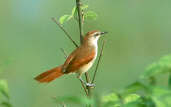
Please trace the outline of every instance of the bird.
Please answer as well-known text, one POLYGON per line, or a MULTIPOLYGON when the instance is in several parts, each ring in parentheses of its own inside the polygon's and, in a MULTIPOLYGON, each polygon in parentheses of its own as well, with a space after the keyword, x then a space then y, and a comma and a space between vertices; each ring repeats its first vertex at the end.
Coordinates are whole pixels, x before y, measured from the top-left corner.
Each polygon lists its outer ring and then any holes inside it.
POLYGON ((98 41, 101 36, 107 33, 108 32, 102 32, 98 30, 94 30, 89 32, 84 36, 82 44, 75 49, 66 59, 66 60, 63 64, 51 69, 44 72, 34 78, 36 80, 41 83, 48 83, 64 75, 65 74, 75 73, 77 74, 77 78, 83 82, 88 86, 92 86, 93 84, 88 83, 84 82, 82 78, 81 79, 82 74, 83 74, 89 70, 92 66, 95 61, 96 58, 98 53, 98 41))

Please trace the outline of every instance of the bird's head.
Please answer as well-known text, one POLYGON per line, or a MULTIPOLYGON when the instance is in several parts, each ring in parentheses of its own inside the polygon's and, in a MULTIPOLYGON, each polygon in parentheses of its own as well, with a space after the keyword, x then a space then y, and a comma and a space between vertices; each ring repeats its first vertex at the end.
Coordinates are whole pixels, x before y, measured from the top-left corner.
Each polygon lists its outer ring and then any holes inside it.
POLYGON ((88 32, 84 38, 84 41, 82 42, 85 42, 93 44, 97 44, 98 39, 103 35, 107 33, 108 32, 103 32, 96 30, 88 32))

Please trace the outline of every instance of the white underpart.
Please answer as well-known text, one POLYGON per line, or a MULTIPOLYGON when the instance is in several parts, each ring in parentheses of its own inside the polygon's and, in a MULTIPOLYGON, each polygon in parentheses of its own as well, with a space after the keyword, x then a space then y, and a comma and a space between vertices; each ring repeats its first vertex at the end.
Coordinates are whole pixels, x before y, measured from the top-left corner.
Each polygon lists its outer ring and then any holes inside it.
POLYGON ((94 46, 95 48, 95 55, 94 59, 87 64, 83 66, 78 70, 80 74, 87 72, 92 66, 97 56, 98 48, 98 44, 97 44, 99 37, 99 36, 95 38, 94 37, 90 38, 89 43, 89 44, 94 46))

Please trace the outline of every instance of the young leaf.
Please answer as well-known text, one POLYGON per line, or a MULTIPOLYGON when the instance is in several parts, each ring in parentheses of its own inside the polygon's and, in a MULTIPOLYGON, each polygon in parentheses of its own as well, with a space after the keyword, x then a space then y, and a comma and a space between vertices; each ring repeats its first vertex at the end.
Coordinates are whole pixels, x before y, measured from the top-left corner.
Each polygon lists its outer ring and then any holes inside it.
POLYGON ((77 8, 75 6, 72 10, 72 14, 71 15, 74 19, 78 20, 77 12, 77 8))
POLYGON ((77 11, 76 7, 74 6, 72 10, 72 16, 74 16, 74 15, 77 11))
POLYGON ((89 19, 96 20, 97 18, 97 14, 95 12, 91 11, 88 11, 84 13, 84 17, 85 19, 89 19))
MULTIPOLYGON (((76 12, 77 14, 77 9, 75 5, 72 10, 72 15, 73 17, 76 12)), ((81 9, 84 10, 88 8, 88 5, 85 5, 81 6, 81 9)))
POLYGON ((4 95, 7 99, 9 99, 8 90, 8 86, 6 81, 4 80, 0 80, 0 94, 1 92, 3 96, 4 95))
POLYGON ((67 21, 70 20, 72 16, 68 15, 64 15, 62 16, 61 16, 59 20, 60 24, 62 24, 67 21))

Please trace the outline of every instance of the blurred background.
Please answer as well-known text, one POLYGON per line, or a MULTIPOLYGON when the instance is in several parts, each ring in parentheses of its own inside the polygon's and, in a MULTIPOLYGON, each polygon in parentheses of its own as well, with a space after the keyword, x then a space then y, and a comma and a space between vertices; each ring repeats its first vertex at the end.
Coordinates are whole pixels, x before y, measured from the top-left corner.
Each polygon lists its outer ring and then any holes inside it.
MULTIPOLYGON (((84 92, 79 81, 75 77, 75 75, 64 76, 48 84, 40 84, 33 80, 35 76, 64 62, 64 56, 60 49, 60 48, 64 48, 68 54, 74 49, 74 46, 61 30, 51 19, 52 16, 58 18, 65 14, 70 14, 75 4, 75 0, 1 0, 0 3, 0 72, 0 78, 8 81, 11 102, 14 107, 55 107, 56 105, 53 101, 53 97, 69 95, 84 95, 84 92)), ((96 29, 109 32, 105 37, 100 40, 99 47, 101 46, 102 39, 106 39, 104 54, 96 78, 96 84, 95 93, 103 94, 118 90, 137 80, 146 67, 154 61, 158 60, 161 56, 166 55, 171 53, 171 5, 171 1, 169 0, 145 0, 83 0, 85 4, 89 4, 89 9, 95 11, 98 15, 97 20, 90 20, 85 22, 84 30, 85 32, 96 29)), ((74 19, 64 24, 64 26, 68 32, 72 35, 73 39, 79 43, 79 37, 78 24, 74 19)), ((94 70, 95 66, 89 71, 91 75, 94 70)))

